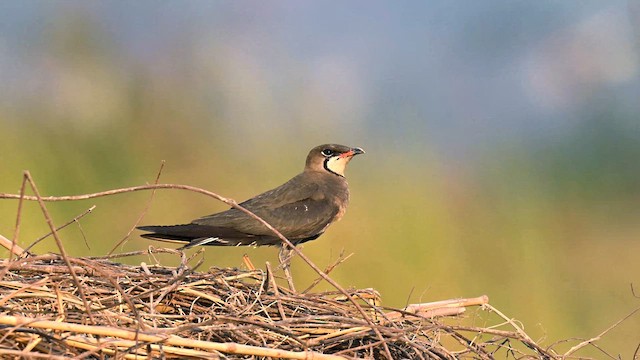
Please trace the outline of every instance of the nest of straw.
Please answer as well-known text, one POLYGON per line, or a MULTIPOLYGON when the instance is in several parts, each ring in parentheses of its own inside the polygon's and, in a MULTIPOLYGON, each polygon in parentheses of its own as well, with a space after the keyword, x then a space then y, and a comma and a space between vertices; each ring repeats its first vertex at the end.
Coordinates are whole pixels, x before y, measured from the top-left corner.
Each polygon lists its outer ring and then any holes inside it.
POLYGON ((542 349, 518 329, 511 331, 463 326, 458 319, 451 325, 442 320, 463 312, 466 306, 477 305, 488 306, 486 297, 453 300, 427 304, 416 304, 404 309, 385 309, 374 290, 347 290, 348 299, 342 292, 298 293, 278 285, 269 265, 263 270, 248 270, 212 268, 205 272, 193 271, 183 253, 165 249, 150 249, 149 252, 172 252, 182 257, 182 264, 175 268, 142 265, 138 266, 123 265, 106 258, 63 258, 57 255, 34 256, 5 262, 0 271, 0 356, 33 357, 47 353, 47 358, 64 357, 141 359, 148 358, 210 358, 231 359, 264 358, 317 359, 360 358, 430 359, 475 358, 490 359, 501 353, 528 355, 535 358, 555 358, 554 354, 542 349), (355 301, 365 310, 364 316, 356 307, 355 301))
POLYGON ((37 201, 50 228, 61 255, 33 255, 0 234, 0 244, 16 256, 0 261, 0 358, 157 359, 193 358, 206 359, 336 359, 353 358, 384 359, 490 359, 498 358, 561 359, 596 341, 598 337, 581 342, 560 355, 551 347, 543 348, 530 338, 518 324, 490 305, 486 296, 415 304, 399 309, 384 307, 376 290, 369 289, 345 289, 327 275, 342 259, 322 270, 297 249, 293 250, 320 276, 316 282, 326 281, 337 291, 331 292, 296 291, 279 285, 269 263, 261 270, 246 261, 247 269, 212 268, 205 272, 197 271, 199 264, 191 265, 193 259, 176 250, 150 248, 144 251, 93 258, 75 258, 67 256, 57 231, 89 214, 94 207, 56 229, 44 202, 81 200, 142 190, 179 189, 200 193, 222 201, 245 212, 263 223, 291 247, 290 242, 268 224, 231 200, 205 190, 184 185, 168 184, 146 185, 75 196, 41 197, 28 171, 26 170, 20 194, 0 194, 0 199, 17 199, 19 203, 15 232, 17 236, 23 201, 37 201), (180 267, 120 265, 122 257, 168 253, 180 257, 180 267), (26 196, 24 192, 28 183, 36 196, 26 196))

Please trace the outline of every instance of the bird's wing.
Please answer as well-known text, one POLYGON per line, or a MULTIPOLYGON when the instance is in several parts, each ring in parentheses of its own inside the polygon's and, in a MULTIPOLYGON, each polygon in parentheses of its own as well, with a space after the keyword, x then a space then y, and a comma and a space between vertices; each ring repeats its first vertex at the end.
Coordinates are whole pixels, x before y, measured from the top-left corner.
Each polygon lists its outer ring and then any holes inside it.
POLYGON ((331 202, 327 198, 317 199, 310 198, 299 201, 283 205, 270 211, 268 216, 270 220, 265 219, 271 225, 287 237, 293 239, 302 239, 320 235, 335 218, 339 210, 337 206, 331 202))
POLYGON ((304 173, 298 175, 279 187, 272 189, 243 202, 240 205, 250 210, 263 208, 268 209, 276 209, 286 205, 313 198, 323 197, 323 194, 319 193, 319 185, 313 181, 309 181, 309 177, 304 173))
MULTIPOLYGON (((295 238, 312 236, 322 231, 338 212, 320 190, 319 186, 315 182, 303 181, 299 175, 279 187, 261 194, 240 204, 261 218, 288 237, 295 238)), ((257 221, 238 209, 233 208, 226 211, 210 215, 194 220, 194 224, 233 229, 240 232, 256 235, 272 235, 271 231, 257 221)))

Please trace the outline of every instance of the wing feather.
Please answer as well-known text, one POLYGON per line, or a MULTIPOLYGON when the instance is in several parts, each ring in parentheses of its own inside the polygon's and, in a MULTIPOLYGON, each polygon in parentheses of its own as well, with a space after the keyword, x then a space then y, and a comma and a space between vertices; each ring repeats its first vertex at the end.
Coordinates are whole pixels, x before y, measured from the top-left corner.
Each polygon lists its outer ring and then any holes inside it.
MULTIPOLYGON (((240 204, 267 222, 287 237, 292 239, 309 237, 321 232, 336 215, 338 210, 322 193, 318 184, 302 178, 302 173, 279 187, 261 194, 240 204)), ((272 235, 271 231, 256 220, 239 210, 233 208, 226 211, 210 215, 195 220, 191 223, 202 225, 218 227, 232 228, 240 232, 256 235, 272 235)))

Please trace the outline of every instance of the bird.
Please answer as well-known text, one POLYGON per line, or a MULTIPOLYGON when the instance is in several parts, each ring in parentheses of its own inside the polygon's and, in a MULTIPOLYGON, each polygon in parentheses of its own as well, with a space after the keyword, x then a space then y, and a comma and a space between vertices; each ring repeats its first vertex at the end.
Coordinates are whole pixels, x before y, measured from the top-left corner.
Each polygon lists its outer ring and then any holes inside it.
MULTIPOLYGON (((345 169, 354 156, 366 153, 362 148, 333 144, 325 144, 314 147, 308 154, 303 171, 283 184, 238 204, 264 220, 290 241, 294 246, 316 239, 324 233, 329 226, 342 218, 349 203, 349 190, 345 175, 345 169)), ((283 244, 282 240, 260 222, 237 208, 231 208, 227 210, 198 218, 187 224, 140 226, 136 229, 148 232, 140 235, 144 238, 185 244, 179 249, 186 249, 198 246, 280 246, 279 259, 289 280, 289 263, 292 250, 283 244)))

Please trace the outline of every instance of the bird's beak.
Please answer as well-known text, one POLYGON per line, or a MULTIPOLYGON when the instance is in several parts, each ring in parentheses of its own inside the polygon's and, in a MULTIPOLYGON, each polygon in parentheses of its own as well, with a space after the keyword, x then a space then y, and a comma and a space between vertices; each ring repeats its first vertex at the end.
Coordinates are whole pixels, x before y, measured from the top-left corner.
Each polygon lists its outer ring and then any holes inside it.
POLYGON ((346 152, 341 154, 340 157, 352 157, 359 154, 364 154, 365 152, 362 148, 356 147, 355 148, 351 148, 350 150, 346 152))

